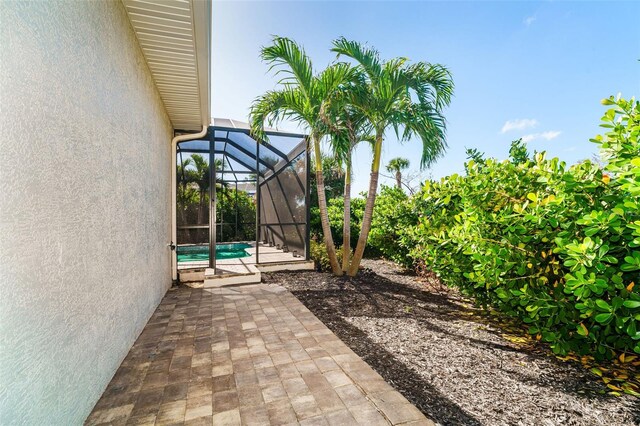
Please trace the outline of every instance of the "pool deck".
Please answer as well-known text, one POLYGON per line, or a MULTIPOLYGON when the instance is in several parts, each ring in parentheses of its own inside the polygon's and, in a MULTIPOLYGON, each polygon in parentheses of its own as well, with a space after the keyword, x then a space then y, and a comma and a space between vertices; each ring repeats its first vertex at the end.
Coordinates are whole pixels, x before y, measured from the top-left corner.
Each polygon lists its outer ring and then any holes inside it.
POLYGON ((87 420, 86 425, 112 424, 117 425, 152 424, 237 425, 434 425, 353 352, 285 288, 276 285, 253 284, 241 286, 214 288, 192 288, 184 286, 173 288, 168 292, 128 354, 87 420))
MULTIPOLYGON (((256 265, 256 255, 255 242, 253 242, 251 247, 244 249, 249 253, 248 257, 229 259, 216 259, 216 265, 220 273, 237 273, 242 271, 246 271, 246 265, 256 265)), ((286 253, 276 247, 260 244, 259 253, 260 264, 273 263, 298 262, 303 262, 305 257, 294 257, 292 252, 286 253)), ((178 270, 200 268, 208 268, 208 261, 196 261, 194 262, 178 262, 178 270)))
POLYGON ((260 283, 262 271, 269 272, 285 270, 314 270, 314 262, 306 260, 302 257, 294 257, 292 253, 283 251, 273 246, 260 245, 259 259, 261 264, 256 264, 255 242, 253 246, 245 249, 250 255, 246 257, 226 259, 216 259, 216 269, 208 268, 208 261, 190 262, 181 262, 177 265, 180 282, 203 282, 205 287, 254 283, 260 283))

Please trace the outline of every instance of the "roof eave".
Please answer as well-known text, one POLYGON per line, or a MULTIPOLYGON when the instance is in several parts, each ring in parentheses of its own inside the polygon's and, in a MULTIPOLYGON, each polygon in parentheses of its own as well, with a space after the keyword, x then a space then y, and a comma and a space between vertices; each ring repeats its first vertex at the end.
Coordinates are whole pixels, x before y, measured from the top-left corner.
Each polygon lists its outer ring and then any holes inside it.
POLYGON ((192 5, 194 30, 198 73, 198 79, 200 98, 201 120, 202 125, 206 126, 210 124, 211 110, 211 101, 210 97, 211 91, 211 38, 212 34, 211 21, 212 13, 210 1, 194 1, 192 5))
POLYGON ((211 84, 211 0, 165 0, 161 2, 152 2, 145 0, 122 0, 142 51, 173 128, 191 131, 197 131, 210 124, 211 84))

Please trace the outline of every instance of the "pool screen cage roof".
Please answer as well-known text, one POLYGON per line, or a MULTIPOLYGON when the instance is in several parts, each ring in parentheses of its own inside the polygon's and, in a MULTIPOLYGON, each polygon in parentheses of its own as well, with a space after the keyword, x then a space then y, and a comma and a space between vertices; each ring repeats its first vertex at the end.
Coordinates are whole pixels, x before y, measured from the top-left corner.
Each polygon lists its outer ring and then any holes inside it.
POLYGON ((249 124, 227 119, 214 119, 204 138, 177 143, 177 212, 178 250, 209 246, 199 263, 208 262, 208 267, 215 268, 217 255, 222 243, 238 242, 255 243, 255 263, 265 263, 283 259, 282 255, 272 256, 275 252, 290 254, 293 259, 309 259, 309 160, 306 135, 282 132, 272 129, 266 129, 268 140, 259 142, 251 137, 249 124), (261 258, 261 247, 264 252, 261 258))

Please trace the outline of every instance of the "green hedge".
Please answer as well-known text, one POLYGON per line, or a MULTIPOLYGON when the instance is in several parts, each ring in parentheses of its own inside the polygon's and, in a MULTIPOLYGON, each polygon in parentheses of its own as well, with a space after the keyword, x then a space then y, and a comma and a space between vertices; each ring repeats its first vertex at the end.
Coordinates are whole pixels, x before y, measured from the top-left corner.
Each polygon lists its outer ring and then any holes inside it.
POLYGON ((423 265, 438 274, 446 284, 457 287, 483 304, 492 306, 527 323, 530 333, 549 343, 556 353, 565 354, 570 351, 608 359, 620 352, 640 351, 640 146, 638 142, 640 107, 638 102, 611 98, 602 102, 613 107, 604 115, 602 126, 609 132, 595 139, 607 164, 603 167, 588 161, 569 167, 556 158, 547 159, 544 152, 529 156, 523 144, 514 143, 508 160, 484 159, 475 152, 472 160, 466 164, 467 175, 453 175, 436 182, 428 182, 420 193, 410 198, 396 190, 384 187, 377 202, 369 244, 384 255, 407 266, 423 265))
MULTIPOLYGON (((344 207, 343 196, 329 199, 327 209, 333 238, 336 245, 341 245, 343 241, 344 207)), ((356 246, 358 237, 360 230, 366 200, 362 197, 356 197, 352 199, 352 205, 350 226, 351 232, 351 245, 352 249, 356 246)), ((311 235, 319 241, 322 241, 322 229, 319 212, 319 208, 315 205, 311 206, 310 225, 311 235)))

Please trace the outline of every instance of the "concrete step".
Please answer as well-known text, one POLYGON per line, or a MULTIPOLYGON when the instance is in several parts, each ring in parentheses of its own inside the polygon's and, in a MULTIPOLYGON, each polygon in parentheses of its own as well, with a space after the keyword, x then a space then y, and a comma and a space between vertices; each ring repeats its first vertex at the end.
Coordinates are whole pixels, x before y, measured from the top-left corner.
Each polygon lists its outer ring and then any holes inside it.
POLYGON ((261 264, 255 265, 257 269, 261 272, 267 272, 290 271, 294 271, 315 270, 315 266, 314 261, 311 260, 307 261, 281 262, 270 263, 266 264, 261 264))
POLYGON ((220 265, 216 274, 212 268, 184 269, 178 271, 180 282, 186 283, 195 282, 203 282, 205 288, 219 287, 233 285, 256 283, 261 282, 261 273, 284 271, 314 270, 315 266, 313 261, 295 261, 291 262, 280 262, 256 265, 220 265))
POLYGON ((205 277, 205 268, 199 269, 187 269, 179 270, 178 273, 179 281, 183 283, 200 282, 204 281, 205 277))
POLYGON ((220 273, 216 274, 213 269, 208 269, 205 271, 204 288, 210 288, 244 284, 261 283, 261 272, 253 265, 248 266, 249 271, 245 273, 220 273))

